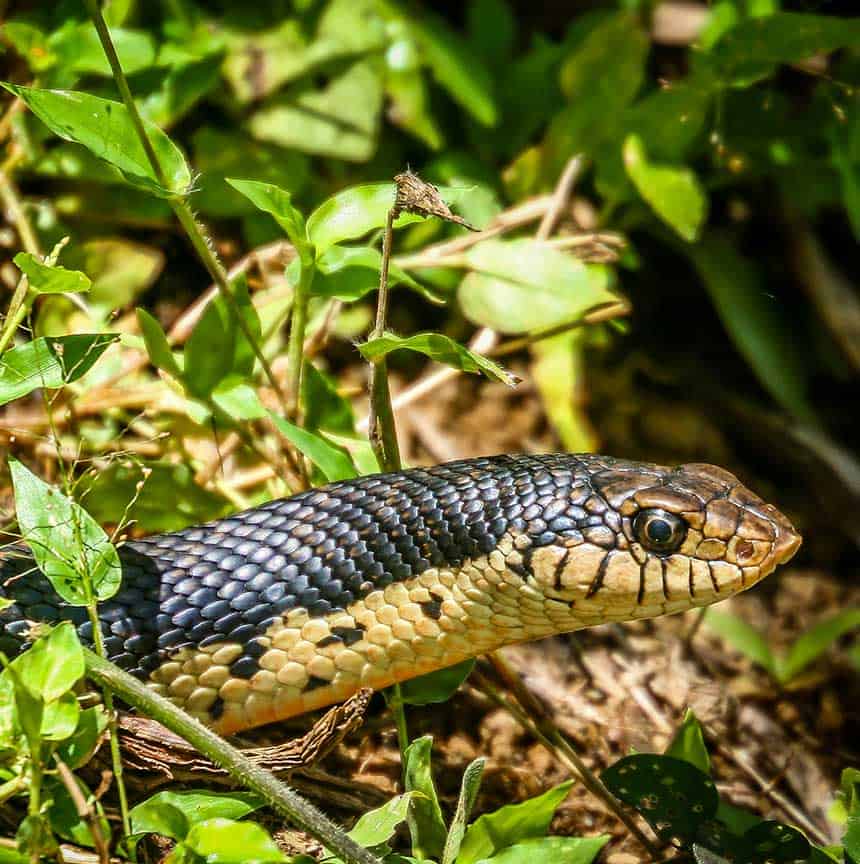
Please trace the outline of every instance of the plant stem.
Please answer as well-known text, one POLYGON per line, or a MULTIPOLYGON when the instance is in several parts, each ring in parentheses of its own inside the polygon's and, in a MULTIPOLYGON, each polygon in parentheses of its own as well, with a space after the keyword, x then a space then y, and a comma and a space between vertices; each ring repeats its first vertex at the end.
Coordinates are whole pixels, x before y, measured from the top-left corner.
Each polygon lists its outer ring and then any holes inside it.
POLYGON ((238 750, 194 718, 184 712, 133 677, 88 649, 84 649, 87 675, 103 687, 109 688, 125 701, 183 738, 239 782, 265 799, 267 804, 298 827, 312 835, 348 864, 381 864, 377 858, 350 838, 336 825, 312 805, 270 773, 251 762, 238 750))
MULTIPOLYGON (((41 783, 42 777, 41 754, 41 747, 37 747, 37 752, 31 753, 30 780, 28 808, 28 817, 34 821, 41 818, 41 783)), ((40 842, 33 845, 30 852, 31 864, 39 864, 41 856, 40 842)), ((38 838, 41 842, 41 831, 38 838)))
POLYGON ((288 414, 292 419, 298 418, 304 357, 304 344, 307 325, 310 290, 314 275, 314 262, 302 260, 298 282, 295 286, 288 349, 288 365, 290 377, 288 399, 288 414))
MULTIPOLYGON (((287 406, 283 392, 265 356, 241 314, 236 300, 231 291, 228 274, 207 240, 202 227, 196 220, 185 198, 177 196, 167 199, 170 205, 189 238, 194 248, 219 290, 244 336, 250 345, 282 407, 286 412, 287 406)), ((113 77, 134 128, 158 182, 165 189, 171 188, 156 154, 130 90, 109 31, 101 12, 98 0, 85 0, 85 4, 97 31, 101 44, 112 70, 113 77)))

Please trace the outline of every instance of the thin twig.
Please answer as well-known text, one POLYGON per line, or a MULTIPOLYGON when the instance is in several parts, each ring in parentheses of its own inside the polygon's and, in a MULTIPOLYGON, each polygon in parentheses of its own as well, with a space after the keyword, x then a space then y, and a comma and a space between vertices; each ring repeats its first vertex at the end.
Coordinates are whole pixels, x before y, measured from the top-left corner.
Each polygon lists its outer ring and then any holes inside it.
POLYGON ((100 864, 109 864, 109 851, 107 843, 101 829, 101 825, 93 808, 88 805, 74 776, 71 771, 58 755, 54 754, 58 774, 71 799, 75 806, 79 818, 85 822, 89 829, 100 864))

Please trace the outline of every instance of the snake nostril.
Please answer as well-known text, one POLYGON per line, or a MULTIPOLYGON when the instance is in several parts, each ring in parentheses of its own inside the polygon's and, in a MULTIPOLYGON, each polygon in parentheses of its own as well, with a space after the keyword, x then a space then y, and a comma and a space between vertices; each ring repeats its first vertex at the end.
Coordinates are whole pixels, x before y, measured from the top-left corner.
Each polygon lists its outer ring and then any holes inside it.
POLYGON ((736 544, 735 553, 738 561, 743 562, 749 560, 754 556, 755 552, 754 544, 746 540, 741 540, 736 544))

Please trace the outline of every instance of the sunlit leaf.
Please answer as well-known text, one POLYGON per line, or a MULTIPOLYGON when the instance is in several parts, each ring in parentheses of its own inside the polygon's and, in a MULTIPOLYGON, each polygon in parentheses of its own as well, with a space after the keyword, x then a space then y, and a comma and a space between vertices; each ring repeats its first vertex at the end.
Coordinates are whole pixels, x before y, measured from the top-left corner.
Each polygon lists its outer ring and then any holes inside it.
MULTIPOLYGON (((70 18, 48 38, 46 48, 55 55, 57 63, 62 65, 66 70, 81 74, 90 74, 111 77, 112 71, 94 26, 91 22, 78 22, 70 18)), ((143 31, 111 26, 110 35, 124 72, 130 74, 149 68, 154 64, 156 52, 154 41, 151 35, 143 31)))
POLYGON ((28 279, 30 287, 38 294, 57 294, 87 292, 91 286, 91 281, 84 273, 74 270, 68 270, 62 266, 45 264, 35 255, 25 252, 20 252, 14 256, 14 262, 18 268, 28 279))
POLYGON ((304 418, 304 427, 312 431, 322 430, 350 436, 355 430, 355 416, 350 402, 338 393, 335 379, 317 368, 312 362, 306 362, 303 367, 301 386, 301 396, 304 418))
POLYGON ((595 837, 546 837, 530 839, 510 846, 493 855, 491 859, 485 859, 479 864, 556 864, 560 862, 567 864, 591 864, 610 839, 609 835, 602 835, 595 837))
POLYGON ((350 457, 343 449, 331 443, 320 435, 295 425, 270 411, 270 417, 282 435, 294 445, 300 452, 314 463, 330 482, 357 477, 357 473, 350 457))
POLYGON ((57 90, 44 90, 0 82, 8 90, 22 99, 36 116, 55 134, 64 139, 82 144, 97 156, 118 168, 129 181, 159 195, 168 196, 186 194, 191 181, 190 170, 180 150, 160 129, 145 120, 144 124, 167 184, 166 188, 161 185, 137 135, 127 110, 122 103, 75 91, 57 90))
POLYGON ((475 803, 479 791, 484 768, 486 761, 483 757, 472 761, 464 770, 461 782, 461 787, 457 805, 446 840, 442 858, 442 864, 454 864, 458 857, 468 821, 475 803))
POLYGON ((39 567, 63 599, 74 605, 86 605, 91 599, 86 586, 88 581, 94 598, 101 600, 109 599, 119 588, 122 572, 118 553, 101 527, 82 507, 37 477, 18 461, 10 459, 9 464, 14 486, 17 519, 24 539, 30 548, 39 567))
POLYGON ((678 728, 665 751, 665 755, 688 761, 705 774, 710 774, 710 757, 705 743, 701 725, 692 710, 688 709, 682 723, 678 728))
POLYGON ((414 799, 408 813, 408 821, 414 854, 419 858, 437 858, 442 853, 446 840, 447 830, 440 806, 432 775, 431 763, 432 737, 423 735, 409 744, 404 756, 404 784, 407 791, 417 791, 421 796, 414 799))
MULTIPOLYGON (((12 664, 24 687, 36 698, 46 703, 58 700, 72 688, 84 675, 84 662, 83 651, 73 626, 68 622, 63 622, 46 635, 36 640, 31 647, 14 660, 12 664)), ((74 730, 74 723, 69 734, 74 730)))
POLYGON ((353 828, 348 832, 350 837, 357 843, 366 848, 373 848, 385 843, 393 836, 398 826, 406 820, 410 805, 420 793, 414 791, 392 797, 380 807, 365 813, 360 817, 353 828))
POLYGON ((227 182, 247 198, 259 209, 273 216, 286 233, 300 255, 304 259, 308 245, 305 232, 305 223, 302 214, 292 205, 290 193, 271 183, 249 180, 243 180, 227 178, 227 182))
POLYGON ((108 346, 119 339, 118 334, 79 334, 59 337, 41 337, 9 350, 0 355, 0 406, 40 388, 57 389, 80 378, 92 367, 108 346))
POLYGON ((143 308, 137 308, 136 313, 138 322, 146 347, 150 359, 155 366, 165 371, 178 380, 182 378, 182 371, 173 353, 165 333, 156 319, 143 308))
POLYGON ((356 347, 365 359, 372 360, 383 358, 393 351, 402 350, 415 351, 435 360, 466 372, 481 373, 492 380, 498 381, 513 387, 519 380, 494 362, 466 348, 448 337, 438 333, 420 333, 410 337, 401 337, 391 333, 385 333, 356 347))
POLYGON ((100 742, 101 736, 107 726, 107 716, 104 709, 101 705, 95 705, 80 712, 75 730, 57 749, 57 754, 71 770, 75 770, 88 762, 100 742))
POLYGON ((654 211, 684 239, 690 243, 696 240, 705 218, 707 201, 704 191, 692 170, 684 167, 649 163, 641 138, 631 134, 625 140, 623 150, 624 165, 628 175, 641 195, 654 211))
POLYGON ((475 663, 474 659, 470 659, 431 673, 413 678, 401 684, 401 697, 404 703, 415 705, 435 704, 447 701, 456 692, 472 671, 475 663))
POLYGON ((224 818, 210 818, 192 824, 183 842, 186 847, 205 860, 209 864, 258 864, 287 861, 286 857, 269 835, 262 827, 252 822, 238 822, 224 818))
POLYGON ((777 658, 776 670, 779 680, 789 682, 807 666, 819 657, 841 637, 860 627, 860 608, 850 608, 842 611, 819 622, 800 635, 793 643, 784 659, 777 658))
MULTIPOLYGON (((348 302, 355 301, 379 286, 381 262, 381 253, 375 247, 363 246, 356 247, 336 245, 328 248, 317 260, 318 273, 312 284, 312 294, 316 296, 332 297, 348 302)), ((404 284, 422 294, 427 294, 426 289, 405 271, 396 265, 389 264, 389 286, 393 287, 399 284, 404 284)))

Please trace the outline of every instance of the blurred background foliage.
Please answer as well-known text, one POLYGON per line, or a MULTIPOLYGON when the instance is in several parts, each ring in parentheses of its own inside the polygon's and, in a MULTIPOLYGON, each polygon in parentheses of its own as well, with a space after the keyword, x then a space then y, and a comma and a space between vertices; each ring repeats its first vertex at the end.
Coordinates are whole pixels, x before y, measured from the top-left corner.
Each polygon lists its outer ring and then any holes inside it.
MULTIPOLYGON (((250 281, 270 357, 280 352, 291 283, 280 272, 288 257, 277 222, 224 180, 234 175, 277 184, 306 213, 346 185, 389 179, 408 165, 432 182, 465 191, 457 211, 479 229, 553 190, 573 155, 584 156, 572 201, 558 220, 556 246, 481 245, 449 266, 422 267, 421 250, 463 230, 432 219, 399 232, 397 246, 420 291, 397 293, 390 319, 398 333, 432 328, 465 342, 481 325, 503 334, 527 334, 567 320, 614 289, 632 301, 632 316, 538 342, 506 358, 536 391, 548 420, 515 448, 600 449, 654 459, 707 459, 761 473, 790 511, 825 529, 809 542, 835 561, 860 540, 853 514, 860 503, 860 467, 853 452, 860 347, 856 244, 860 233, 860 21, 835 4, 760 0, 718 0, 710 4, 628 1, 557 4, 472 0, 464 4, 412 4, 390 0, 278 0, 254 3, 112 0, 104 12, 141 112, 178 142, 194 171, 192 202, 228 265, 257 250, 261 277, 250 281), (584 234, 598 244, 584 282, 572 238, 584 234)), ((68 428, 70 449, 82 456, 105 455, 135 437, 137 456, 153 470, 132 512, 146 531, 174 527, 282 492, 267 478, 231 491, 207 465, 213 431, 170 403, 171 391, 140 367, 119 377, 134 339, 133 305, 147 306, 168 329, 209 283, 163 200, 127 183, 117 170, 74 143, 60 140, 18 102, 6 102, 4 170, 42 250, 69 236, 62 264, 85 271, 94 283, 83 305, 62 296, 41 297, 33 323, 37 336, 108 329, 129 334, 83 379, 96 396, 68 428), (144 446, 133 424, 171 435, 144 446), (176 498, 177 517, 163 513, 167 495, 176 498)), ((117 98, 110 70, 81 3, 8 3, 1 36, 7 81, 117 98)), ((374 274, 342 285, 332 265, 328 293, 311 304, 312 324, 330 314, 332 296, 346 298, 319 359, 319 387, 362 402, 363 373, 350 343, 369 327, 374 274)), ((141 478, 139 467, 115 462, 96 479, 93 508, 108 521, 141 478)), ((401 352, 394 367, 402 383, 416 378, 427 359, 401 352)), ((46 429, 19 405, 8 427, 38 438, 46 429)), ((0 236, 10 256, 21 247, 17 223, 0 236)), ((455 405, 446 423, 453 436, 468 419, 455 405)), ((406 455, 431 461, 441 455, 418 445, 406 455)), ((9 262, 0 271, 11 289, 19 275, 9 262)), ((354 425, 341 403, 341 433, 354 425)), ((491 434, 483 446, 500 449, 491 434)))

